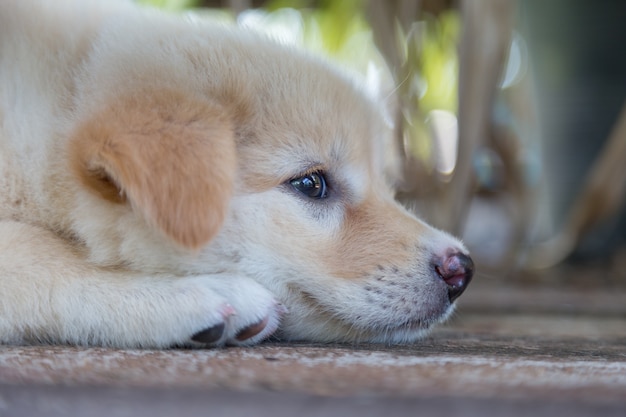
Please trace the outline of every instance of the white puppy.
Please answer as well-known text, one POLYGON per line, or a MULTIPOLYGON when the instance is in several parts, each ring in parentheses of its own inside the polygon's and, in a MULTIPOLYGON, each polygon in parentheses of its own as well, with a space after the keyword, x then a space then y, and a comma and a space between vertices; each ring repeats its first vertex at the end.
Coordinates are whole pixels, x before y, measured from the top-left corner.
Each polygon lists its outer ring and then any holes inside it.
POLYGON ((380 139, 389 133, 376 106, 340 74, 318 60, 253 34, 189 21, 119 2, 21 0, 0 3, 0 343, 62 343, 130 347, 211 346, 254 343, 274 334, 285 340, 411 342, 451 314, 454 299, 463 291, 472 277, 473 265, 462 243, 416 219, 393 200, 393 190, 385 181, 380 139))

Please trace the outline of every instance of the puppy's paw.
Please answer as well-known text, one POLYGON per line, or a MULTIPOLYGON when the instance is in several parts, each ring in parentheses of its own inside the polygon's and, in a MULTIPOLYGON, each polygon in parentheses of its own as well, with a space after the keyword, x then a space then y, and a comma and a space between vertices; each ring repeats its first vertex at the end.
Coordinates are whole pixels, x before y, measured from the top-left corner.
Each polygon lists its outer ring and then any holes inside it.
POLYGON ((208 289, 223 299, 224 303, 220 304, 218 317, 223 319, 216 322, 209 320, 210 324, 203 326, 189 338, 192 346, 214 346, 231 345, 238 346, 255 344, 265 339, 275 332, 278 327, 282 315, 286 313, 286 308, 276 301, 271 293, 255 282, 246 278, 231 276, 220 276, 219 278, 213 277, 198 277, 186 279, 190 288, 194 286, 201 285, 204 291, 208 289))
POLYGON ((259 320, 250 323, 250 318, 258 315, 254 314, 252 315, 244 314, 236 315, 231 318, 232 328, 236 329, 236 333, 228 338, 226 342, 228 345, 239 346, 243 346, 252 345, 264 340, 273 334, 277 329, 279 325, 281 317, 288 311, 281 303, 274 302, 265 316, 259 320))

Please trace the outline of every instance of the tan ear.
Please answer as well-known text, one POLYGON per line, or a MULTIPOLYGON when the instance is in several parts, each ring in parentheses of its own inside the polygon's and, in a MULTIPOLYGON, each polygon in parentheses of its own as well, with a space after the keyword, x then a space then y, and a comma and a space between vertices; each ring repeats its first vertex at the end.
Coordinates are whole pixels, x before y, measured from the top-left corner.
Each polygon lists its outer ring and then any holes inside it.
POLYGON ((117 203, 129 202, 134 210, 172 239, 185 247, 197 249, 210 240, 220 229, 228 208, 236 169, 236 158, 233 128, 223 109, 205 100, 190 98, 176 92, 162 91, 157 93, 145 92, 117 100, 104 110, 80 126, 71 140, 71 158, 75 171, 84 185, 104 198, 117 203))

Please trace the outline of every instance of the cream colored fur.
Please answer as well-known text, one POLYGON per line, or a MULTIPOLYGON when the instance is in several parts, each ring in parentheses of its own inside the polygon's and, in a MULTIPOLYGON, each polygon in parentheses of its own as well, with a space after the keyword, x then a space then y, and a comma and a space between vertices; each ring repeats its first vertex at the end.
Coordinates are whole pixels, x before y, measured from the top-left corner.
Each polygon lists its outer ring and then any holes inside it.
POLYGON ((22 1, 0 2, 0 343, 61 343, 136 347, 201 346, 190 338, 202 330, 224 326, 223 334, 208 345, 253 344, 273 334, 288 340, 411 342, 452 312, 445 284, 433 272, 432 259, 452 250, 466 253, 460 242, 416 219, 393 200, 393 191, 385 179, 381 143, 389 132, 378 107, 345 77, 320 60, 272 42, 256 34, 189 21, 115 1, 22 1), (314 171, 325 172, 329 185, 328 199, 314 201, 297 192, 288 181, 314 171), (236 336, 244 329, 261 324, 260 331, 243 341, 236 336))

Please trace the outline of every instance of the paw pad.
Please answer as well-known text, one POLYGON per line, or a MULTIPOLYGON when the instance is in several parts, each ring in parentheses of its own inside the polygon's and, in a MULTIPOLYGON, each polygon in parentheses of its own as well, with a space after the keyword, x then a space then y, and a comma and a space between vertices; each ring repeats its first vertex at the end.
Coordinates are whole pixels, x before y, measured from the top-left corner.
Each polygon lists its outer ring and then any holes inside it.
POLYGON ((201 331, 193 335, 191 339, 196 342, 206 344, 213 344, 219 341, 224 333, 225 327, 224 322, 201 331))
POLYGON ((248 326, 239 331, 235 337, 239 341, 244 341, 253 337, 262 332, 266 327, 269 321, 269 317, 265 317, 264 319, 258 322, 248 326))

